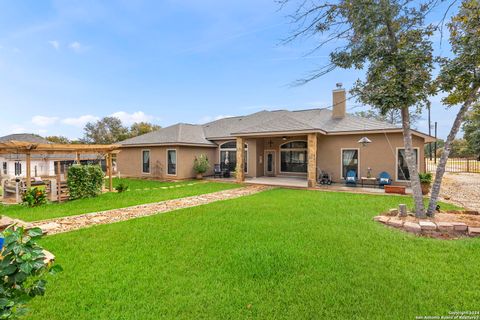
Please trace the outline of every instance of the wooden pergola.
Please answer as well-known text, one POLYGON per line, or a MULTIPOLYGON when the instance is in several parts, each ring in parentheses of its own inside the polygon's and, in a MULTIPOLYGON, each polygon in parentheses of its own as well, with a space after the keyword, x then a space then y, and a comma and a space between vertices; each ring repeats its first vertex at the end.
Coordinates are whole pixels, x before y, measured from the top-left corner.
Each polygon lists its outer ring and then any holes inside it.
MULTIPOLYGON (((112 179, 113 175, 112 160, 112 155, 120 152, 120 145, 97 145, 75 144, 47 144, 16 141, 8 141, 4 142, 0 142, 0 154, 20 154, 25 155, 26 161, 26 182, 27 188, 31 188, 31 157, 33 154, 44 155, 52 154, 61 155, 75 155, 75 161, 80 165, 80 154, 100 154, 106 157, 107 174, 109 177, 109 190, 113 192, 113 183, 112 179)), ((57 164, 59 174, 60 172, 60 161, 57 164)))

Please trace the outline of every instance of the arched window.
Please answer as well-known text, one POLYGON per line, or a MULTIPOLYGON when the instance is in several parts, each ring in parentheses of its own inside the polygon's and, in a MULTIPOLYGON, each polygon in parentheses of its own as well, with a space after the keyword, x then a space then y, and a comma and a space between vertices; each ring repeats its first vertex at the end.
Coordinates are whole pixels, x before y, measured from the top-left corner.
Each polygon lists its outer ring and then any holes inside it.
MULTIPOLYGON (((227 169, 231 171, 236 171, 236 164, 237 159, 236 154, 237 151, 236 146, 236 141, 229 141, 220 145, 220 165, 222 170, 227 169)), ((248 147, 245 142, 244 161, 244 171, 247 172, 248 170, 248 147)))
POLYGON ((307 155, 307 141, 290 141, 280 146, 281 159, 280 160, 280 171, 288 173, 306 173, 308 160, 307 155))

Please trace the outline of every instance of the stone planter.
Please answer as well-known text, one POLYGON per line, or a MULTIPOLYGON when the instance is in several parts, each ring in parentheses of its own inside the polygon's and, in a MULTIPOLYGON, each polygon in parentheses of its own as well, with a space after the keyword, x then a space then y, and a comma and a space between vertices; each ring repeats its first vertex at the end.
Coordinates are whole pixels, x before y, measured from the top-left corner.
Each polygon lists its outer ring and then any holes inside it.
POLYGON ((422 195, 426 195, 430 192, 431 184, 432 183, 421 183, 421 185, 422 195))
POLYGON ((197 173, 196 176, 197 181, 198 180, 202 180, 203 178, 203 173, 197 173))

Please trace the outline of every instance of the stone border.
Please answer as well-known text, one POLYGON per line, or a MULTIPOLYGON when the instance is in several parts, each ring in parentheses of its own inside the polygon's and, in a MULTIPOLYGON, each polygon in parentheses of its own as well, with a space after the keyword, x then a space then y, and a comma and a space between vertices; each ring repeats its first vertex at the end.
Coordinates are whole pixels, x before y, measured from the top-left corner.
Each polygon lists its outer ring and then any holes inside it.
POLYGON ((436 222, 426 219, 416 219, 416 222, 410 221, 406 221, 406 218, 391 216, 380 215, 373 218, 376 221, 386 225, 392 227, 411 233, 419 235, 439 238, 444 239, 453 239, 461 237, 480 237, 480 227, 473 227, 461 222, 436 222))

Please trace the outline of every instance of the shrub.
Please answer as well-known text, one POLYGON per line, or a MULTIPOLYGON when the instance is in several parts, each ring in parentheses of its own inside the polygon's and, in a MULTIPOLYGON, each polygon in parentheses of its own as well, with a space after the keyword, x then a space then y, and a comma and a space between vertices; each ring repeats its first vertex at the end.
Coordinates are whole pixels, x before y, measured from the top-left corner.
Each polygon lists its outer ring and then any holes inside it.
POLYGON ((47 203, 47 197, 45 189, 41 189, 36 187, 35 188, 31 188, 24 192, 22 196, 22 203, 27 206, 30 207, 34 207, 42 205, 47 203))
POLYGON ((423 184, 430 184, 432 181, 432 174, 430 173, 419 173, 420 182, 423 184))
POLYGON ((36 242, 42 235, 42 230, 39 228, 34 228, 27 231, 22 227, 11 226, 1 233, 0 236, 4 238, 4 248, 0 255, 0 319, 17 319, 28 311, 25 307, 26 303, 37 295, 43 296, 45 292, 46 281, 44 277, 48 274, 55 274, 63 269, 58 265, 48 264, 44 261, 45 257, 42 249, 36 242))
POLYGON ((129 188, 130 187, 126 184, 122 182, 123 183, 119 183, 115 188, 115 190, 119 193, 121 193, 127 191, 129 188))
POLYGON ((69 168, 67 176, 67 182, 69 189, 69 195, 71 200, 95 197, 101 194, 103 184, 104 174, 100 166, 96 165, 74 165, 69 168))
POLYGON ((202 174, 204 173, 209 169, 210 165, 208 159, 206 155, 203 154, 195 158, 194 163, 194 169, 196 173, 202 174))

